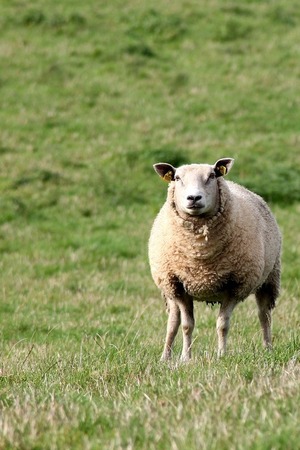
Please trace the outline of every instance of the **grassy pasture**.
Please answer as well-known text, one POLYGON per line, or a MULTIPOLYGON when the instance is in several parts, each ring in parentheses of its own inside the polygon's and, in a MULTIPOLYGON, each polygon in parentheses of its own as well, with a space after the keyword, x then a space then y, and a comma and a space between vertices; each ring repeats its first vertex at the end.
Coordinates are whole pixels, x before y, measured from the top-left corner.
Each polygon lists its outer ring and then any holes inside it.
POLYGON ((299 304, 300 144, 300 67, 299 62, 300 12, 297 0, 168 1, 97 1, 2 0, 0 7, 0 207, 1 290, 0 315, 0 449, 256 449, 299 449, 300 308, 299 304), (235 310, 232 320, 228 355, 219 361, 216 357, 215 319, 217 311, 199 303, 197 307, 193 361, 187 365, 178 365, 181 338, 176 344, 174 361, 169 365, 159 364, 166 324, 163 304, 150 276, 147 260, 147 241, 152 221, 165 197, 166 187, 152 171, 153 162, 168 161, 175 165, 187 162, 213 162, 223 156, 232 156, 237 161, 229 177, 251 188, 270 202, 284 236, 282 294, 273 316, 274 352, 264 353, 254 301, 250 298, 235 310))

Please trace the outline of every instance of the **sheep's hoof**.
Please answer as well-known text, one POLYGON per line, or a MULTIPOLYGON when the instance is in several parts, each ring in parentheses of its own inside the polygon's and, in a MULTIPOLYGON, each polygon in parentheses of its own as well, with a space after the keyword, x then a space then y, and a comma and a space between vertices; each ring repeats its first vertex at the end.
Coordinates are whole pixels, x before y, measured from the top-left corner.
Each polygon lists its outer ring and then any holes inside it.
POLYGON ((221 358, 225 356, 225 350, 223 349, 219 349, 217 353, 218 358, 221 358))
POLYGON ((182 354, 180 358, 180 362, 182 363, 186 363, 190 362, 191 358, 191 356, 187 354, 182 354))
POLYGON ((273 347, 271 343, 264 343, 264 347, 266 351, 272 351, 273 349, 273 347))
POLYGON ((161 362, 167 362, 171 360, 171 353, 163 353, 160 359, 161 362))

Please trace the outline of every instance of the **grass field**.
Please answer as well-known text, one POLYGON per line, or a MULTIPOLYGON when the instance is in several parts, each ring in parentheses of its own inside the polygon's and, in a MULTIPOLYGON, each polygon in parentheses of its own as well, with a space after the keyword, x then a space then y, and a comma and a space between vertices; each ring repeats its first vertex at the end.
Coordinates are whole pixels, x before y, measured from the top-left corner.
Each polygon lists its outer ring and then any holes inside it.
POLYGON ((210 1, 198 0, 98 1, 2 0, 0 8, 0 159, 0 250, 1 301, 0 306, 0 449, 184 449, 299 450, 300 307, 299 298, 300 233, 300 103, 300 8, 297 0, 254 0, 210 1), (151 279, 147 259, 147 241, 151 224, 165 197, 166 187, 153 172, 152 163, 214 162, 225 155, 236 158, 230 179, 246 185, 270 202, 284 236, 282 294, 273 315, 274 352, 263 351, 255 304, 251 298, 234 310, 227 357, 217 360, 215 324, 217 309, 197 304, 192 362, 186 365, 178 365, 181 339, 176 343, 174 361, 167 366, 159 362, 165 333, 166 317, 162 300, 151 279))

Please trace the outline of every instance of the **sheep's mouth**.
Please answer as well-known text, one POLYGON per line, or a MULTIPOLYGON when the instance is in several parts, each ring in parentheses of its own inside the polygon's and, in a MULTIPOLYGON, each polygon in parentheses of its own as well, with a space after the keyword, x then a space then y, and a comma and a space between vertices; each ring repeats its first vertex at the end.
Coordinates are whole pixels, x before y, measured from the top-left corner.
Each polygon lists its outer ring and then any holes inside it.
POLYGON ((186 207, 188 213, 192 215, 197 215, 201 214, 201 210, 202 210, 204 206, 202 204, 201 206, 197 205, 191 205, 186 207))
POLYGON ((186 207, 187 209, 196 210, 200 210, 204 208, 205 206, 204 202, 200 201, 190 201, 186 203, 186 207))
POLYGON ((187 209, 192 210, 198 210, 202 208, 202 206, 192 205, 191 206, 187 206, 187 209))

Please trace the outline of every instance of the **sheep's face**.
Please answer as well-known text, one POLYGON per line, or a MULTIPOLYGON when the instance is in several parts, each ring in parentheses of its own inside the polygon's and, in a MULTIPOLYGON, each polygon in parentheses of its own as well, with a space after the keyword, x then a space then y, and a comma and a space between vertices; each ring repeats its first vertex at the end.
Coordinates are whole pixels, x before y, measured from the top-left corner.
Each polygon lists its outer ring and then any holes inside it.
POLYGON ((210 165, 190 165, 188 166, 182 166, 176 170, 174 180, 175 185, 174 196, 175 203, 178 210, 190 215, 195 216, 212 213, 214 212, 218 198, 217 179, 214 171, 210 165))
POLYGON ((217 178, 228 173, 233 164, 233 159, 229 158, 225 158, 217 161, 215 165, 199 164, 184 165, 176 169, 171 165, 163 163, 156 164, 154 167, 157 173, 165 180, 174 183, 174 198, 177 210, 182 213, 192 216, 210 216, 215 214, 218 209, 219 195, 217 178))

